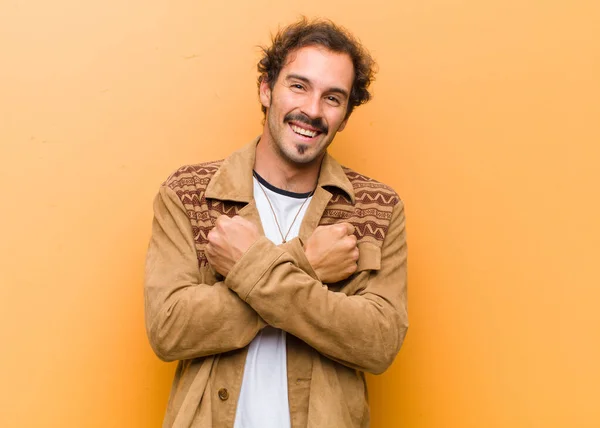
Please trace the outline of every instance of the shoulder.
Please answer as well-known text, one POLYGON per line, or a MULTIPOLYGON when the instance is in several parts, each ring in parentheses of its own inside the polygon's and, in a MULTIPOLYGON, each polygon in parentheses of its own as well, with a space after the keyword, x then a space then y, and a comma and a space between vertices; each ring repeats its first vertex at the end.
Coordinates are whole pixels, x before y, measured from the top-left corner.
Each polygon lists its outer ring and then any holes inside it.
POLYGON ((365 175, 357 172, 347 167, 341 166, 348 179, 352 185, 355 194, 356 204, 375 204, 380 206, 393 207, 402 202, 394 189, 387 185, 365 175))
POLYGON ((345 192, 338 191, 333 196, 323 214, 320 224, 330 224, 342 221, 350 222, 355 228, 355 233, 360 243, 370 242, 380 248, 388 233, 390 227, 396 227, 399 223, 395 222, 394 217, 399 215, 403 210, 403 205, 398 195, 393 188, 372 178, 346 167, 342 166, 343 171, 351 185, 354 196, 354 204, 350 201, 345 192))
POLYGON ((182 166, 175 171, 167 178, 163 184, 163 186, 167 187, 176 192, 179 190, 205 190, 207 185, 223 163, 223 160, 218 160, 214 161, 182 166))

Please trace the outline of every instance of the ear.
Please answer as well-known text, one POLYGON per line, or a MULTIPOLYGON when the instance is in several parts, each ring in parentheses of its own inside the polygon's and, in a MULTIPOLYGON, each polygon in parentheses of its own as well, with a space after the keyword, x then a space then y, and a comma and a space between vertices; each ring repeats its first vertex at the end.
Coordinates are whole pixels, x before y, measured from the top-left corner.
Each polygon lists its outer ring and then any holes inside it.
POLYGON ((266 108, 269 108, 271 103, 271 89, 269 85, 266 80, 266 76, 263 76, 263 77, 260 84, 259 91, 259 96, 261 104, 266 108))

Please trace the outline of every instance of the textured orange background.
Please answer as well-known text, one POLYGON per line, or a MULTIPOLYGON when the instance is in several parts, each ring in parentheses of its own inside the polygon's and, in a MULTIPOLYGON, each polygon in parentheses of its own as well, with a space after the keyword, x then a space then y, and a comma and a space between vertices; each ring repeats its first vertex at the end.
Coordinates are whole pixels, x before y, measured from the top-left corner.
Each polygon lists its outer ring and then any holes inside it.
POLYGON ((150 352, 143 326, 142 272, 151 219, 151 201, 161 181, 180 164, 221 158, 259 133, 261 116, 255 85, 256 45, 266 42, 271 31, 301 14, 328 16, 353 30, 373 52, 381 66, 372 103, 357 110, 331 150, 343 163, 394 186, 406 202, 408 216, 410 328, 405 346, 387 374, 370 378, 374 428, 597 428, 600 424, 600 276, 598 272, 600 171, 600 7, 598 1, 524 1, 519 0, 363 2, 332 1, 276 2, 270 0, 217 2, 149 0, 88 2, 69 0, 6 0, 0 7, 0 261, 0 427, 152 427, 160 424, 175 365, 162 363, 150 352))

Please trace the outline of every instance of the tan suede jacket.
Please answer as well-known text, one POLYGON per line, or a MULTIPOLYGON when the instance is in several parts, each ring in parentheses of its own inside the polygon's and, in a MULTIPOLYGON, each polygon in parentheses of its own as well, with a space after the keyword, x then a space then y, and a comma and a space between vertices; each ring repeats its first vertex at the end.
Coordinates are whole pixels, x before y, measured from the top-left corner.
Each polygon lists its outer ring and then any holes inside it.
POLYGON ((287 331, 288 394, 292 428, 363 428, 369 426, 369 412, 364 372, 381 373, 390 365, 401 347, 407 328, 406 276, 407 254, 403 205, 394 191, 387 186, 341 166, 329 154, 324 157, 316 190, 302 223, 299 237, 277 247, 263 235, 240 259, 226 278, 217 275, 208 263, 204 253, 207 235, 220 215, 241 215, 262 228, 253 197, 252 171, 257 139, 223 161, 181 167, 162 185, 154 202, 154 218, 146 265, 145 290, 145 311, 147 331, 152 349, 165 361, 179 360, 170 396, 163 427, 233 428, 248 345, 266 324, 287 331), (317 226, 345 221, 355 225, 359 251, 358 270, 349 279, 333 284, 321 283, 304 255, 303 244, 317 226))

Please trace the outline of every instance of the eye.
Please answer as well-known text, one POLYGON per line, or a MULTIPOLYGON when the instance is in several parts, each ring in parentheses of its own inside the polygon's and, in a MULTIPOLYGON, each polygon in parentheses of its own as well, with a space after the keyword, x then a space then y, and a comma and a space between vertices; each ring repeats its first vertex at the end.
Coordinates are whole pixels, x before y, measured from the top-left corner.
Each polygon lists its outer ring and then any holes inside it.
POLYGON ((326 99, 329 103, 335 105, 339 105, 341 104, 339 99, 337 97, 333 96, 329 95, 331 96, 327 96, 326 99))
POLYGON ((304 90, 304 86, 303 85, 298 83, 295 83, 291 85, 291 88, 298 90, 304 90))

